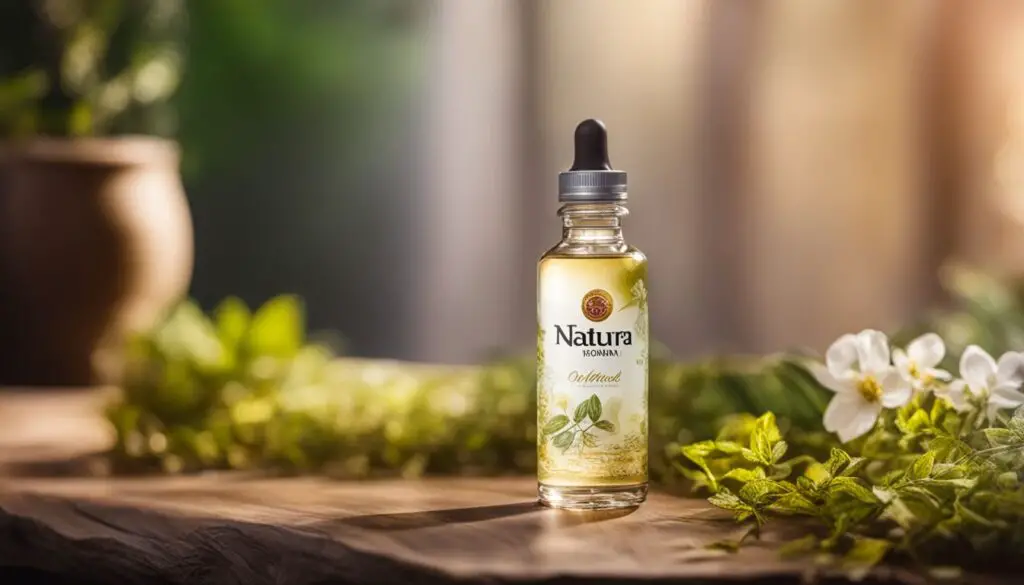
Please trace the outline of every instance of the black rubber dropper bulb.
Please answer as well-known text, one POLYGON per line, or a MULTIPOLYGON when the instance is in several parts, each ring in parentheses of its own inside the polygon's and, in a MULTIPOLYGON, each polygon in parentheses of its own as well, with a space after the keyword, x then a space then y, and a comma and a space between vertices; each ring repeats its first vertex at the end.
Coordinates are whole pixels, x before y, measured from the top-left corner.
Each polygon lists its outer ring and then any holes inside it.
POLYGON ((580 123, 576 128, 574 137, 575 145, 574 161, 570 171, 592 171, 613 170, 610 164, 608 149, 608 141, 607 130, 601 121, 594 119, 587 119, 580 123))

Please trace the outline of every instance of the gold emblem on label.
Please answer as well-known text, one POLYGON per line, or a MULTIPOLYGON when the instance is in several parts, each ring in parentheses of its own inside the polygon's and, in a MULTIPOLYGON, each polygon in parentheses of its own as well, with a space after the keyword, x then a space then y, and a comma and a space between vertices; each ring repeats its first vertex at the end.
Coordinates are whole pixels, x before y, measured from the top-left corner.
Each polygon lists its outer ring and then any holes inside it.
POLYGON ((600 289, 595 289, 586 293, 583 297, 581 305, 582 312, 587 319, 593 322, 600 322, 606 320, 611 314, 613 310, 613 301, 611 296, 607 291, 600 289))

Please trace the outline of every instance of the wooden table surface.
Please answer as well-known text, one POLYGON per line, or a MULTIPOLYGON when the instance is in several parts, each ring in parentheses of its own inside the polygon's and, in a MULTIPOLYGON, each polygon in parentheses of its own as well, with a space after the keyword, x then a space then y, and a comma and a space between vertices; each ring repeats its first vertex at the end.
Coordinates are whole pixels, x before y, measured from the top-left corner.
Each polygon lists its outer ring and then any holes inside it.
MULTIPOLYGON (((701 501, 656 493, 638 510, 613 512, 563 512, 537 507, 533 478, 444 479, 342 482, 310 477, 276 478, 230 473, 182 477, 112 478, 90 476, 104 466, 100 453, 110 439, 98 415, 102 397, 94 392, 0 393, 0 583, 27 581, 54 583, 308 584, 321 583, 701 583, 742 580, 760 583, 797 583, 812 578, 841 579, 805 561, 782 560, 775 550, 779 543, 803 533, 800 524, 780 524, 734 554, 707 545, 735 537, 742 531, 727 515, 701 501)), ((871 582, 924 583, 924 579, 909 570, 882 567, 872 574, 871 582)), ((971 583, 999 581, 972 578, 971 583)))

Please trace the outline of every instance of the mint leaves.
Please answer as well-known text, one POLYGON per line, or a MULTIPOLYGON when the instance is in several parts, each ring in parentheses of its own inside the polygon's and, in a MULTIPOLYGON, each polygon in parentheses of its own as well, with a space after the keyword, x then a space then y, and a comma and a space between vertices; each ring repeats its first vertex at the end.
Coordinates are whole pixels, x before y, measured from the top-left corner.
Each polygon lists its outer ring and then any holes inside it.
POLYGON ((564 427, 569 423, 569 417, 563 414, 561 414, 553 417, 546 422, 542 430, 543 435, 549 435, 558 431, 564 427))
POLYGON ((597 437, 593 429, 598 429, 607 433, 614 433, 616 429, 615 424, 608 420, 601 419, 603 408, 600 398, 593 393, 590 397, 579 403, 573 411, 572 419, 566 414, 559 414, 551 417, 542 425, 542 433, 545 437, 549 437, 553 446, 565 452, 575 445, 580 449, 594 447, 598 444, 597 437))
POLYGON ((834 439, 824 443, 808 440, 805 432, 794 449, 784 439, 773 414, 733 417, 721 430, 718 439, 679 446, 677 468, 693 481, 694 490, 710 492, 709 503, 733 513, 736 521, 750 521, 758 528, 776 516, 810 517, 819 527, 813 534, 784 546, 784 554, 815 554, 830 559, 854 578, 864 577, 871 567, 892 554, 943 566, 1012 558, 1024 545, 1024 489, 1019 480, 1024 467, 1024 408, 1007 419, 982 424, 970 413, 959 413, 931 394, 921 394, 891 416, 884 416, 869 434, 842 449, 834 439))

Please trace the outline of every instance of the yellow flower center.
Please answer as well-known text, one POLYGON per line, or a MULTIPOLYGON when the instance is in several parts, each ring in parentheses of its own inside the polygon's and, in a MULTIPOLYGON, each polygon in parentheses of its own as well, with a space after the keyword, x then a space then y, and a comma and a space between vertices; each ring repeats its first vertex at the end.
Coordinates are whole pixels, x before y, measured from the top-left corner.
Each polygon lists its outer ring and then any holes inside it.
POLYGON ((882 390, 881 386, 873 376, 866 376, 860 380, 857 386, 857 389, 861 395, 867 402, 872 403, 878 402, 881 398, 882 390))
POLYGON ((908 370, 909 375, 914 379, 918 380, 925 386, 931 385, 935 380, 933 376, 923 373, 919 368, 916 363, 911 362, 909 365, 908 370))

